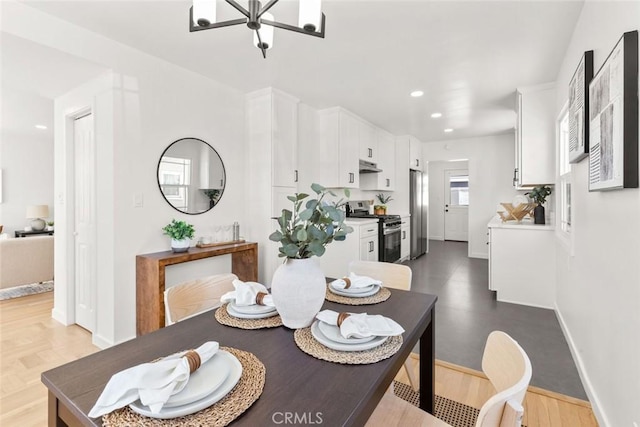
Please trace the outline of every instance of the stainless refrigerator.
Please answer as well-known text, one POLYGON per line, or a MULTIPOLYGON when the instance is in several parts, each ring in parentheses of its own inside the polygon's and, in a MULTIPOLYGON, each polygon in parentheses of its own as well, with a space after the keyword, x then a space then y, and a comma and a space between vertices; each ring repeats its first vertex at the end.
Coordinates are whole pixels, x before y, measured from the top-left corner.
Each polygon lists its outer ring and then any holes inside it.
POLYGON ((427 190, 423 184, 423 175, 421 171, 414 170, 410 170, 410 223, 411 227, 410 231, 411 245, 410 258, 414 259, 422 255, 428 251, 427 220, 428 211, 427 194, 427 190))

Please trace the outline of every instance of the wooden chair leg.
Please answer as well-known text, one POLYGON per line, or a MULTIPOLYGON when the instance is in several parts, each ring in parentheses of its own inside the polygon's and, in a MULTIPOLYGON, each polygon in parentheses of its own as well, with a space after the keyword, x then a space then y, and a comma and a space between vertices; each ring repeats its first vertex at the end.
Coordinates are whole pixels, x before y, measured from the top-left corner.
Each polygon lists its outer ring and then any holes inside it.
POLYGON ((412 368, 411 363, 409 359, 408 359, 404 362, 403 366, 407 374, 411 386, 414 391, 417 392, 419 391, 419 380, 416 375, 412 368))

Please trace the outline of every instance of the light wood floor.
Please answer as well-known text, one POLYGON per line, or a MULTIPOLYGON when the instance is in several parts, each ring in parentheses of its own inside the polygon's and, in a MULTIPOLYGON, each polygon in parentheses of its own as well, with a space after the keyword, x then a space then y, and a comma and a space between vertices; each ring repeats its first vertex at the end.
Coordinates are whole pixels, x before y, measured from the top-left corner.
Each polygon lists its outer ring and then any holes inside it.
MULTIPOLYGON (((100 350, 91 344, 91 334, 77 326, 66 327, 51 319, 51 311, 53 307, 53 292, 0 302, 0 426, 40 427, 47 424, 47 390, 40 380, 41 372, 100 350)), ((524 423, 529 427, 579 426, 583 427, 598 426, 589 403, 584 401, 536 388, 530 387, 524 402, 525 410, 524 423)), ((436 368, 436 394, 478 408, 494 393, 491 384, 481 372, 438 361, 436 368)), ((418 355, 412 355, 411 359, 417 374, 418 355)), ((402 369, 397 379, 409 384, 402 369)))

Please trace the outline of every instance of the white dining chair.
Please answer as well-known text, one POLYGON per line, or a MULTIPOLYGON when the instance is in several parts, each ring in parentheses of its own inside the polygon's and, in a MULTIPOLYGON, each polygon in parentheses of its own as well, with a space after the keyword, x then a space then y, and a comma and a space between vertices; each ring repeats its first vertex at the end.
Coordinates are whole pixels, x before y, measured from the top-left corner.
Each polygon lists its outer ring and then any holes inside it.
MULTIPOLYGON (((396 264, 383 262, 369 261, 352 261, 349 265, 349 271, 357 275, 366 276, 382 281, 383 286, 394 289, 411 290, 412 274, 412 270, 407 266, 400 264, 396 264)), ((409 379, 410 384, 414 391, 419 391, 419 382, 411 367, 408 358, 403 365, 409 379)))
MULTIPOLYGON (((501 331, 493 331, 488 337, 485 347, 482 362, 482 369, 494 387, 497 392, 485 402, 481 409, 475 427, 520 427, 524 411, 522 404, 531 379, 532 371, 530 360, 525 352, 518 343, 505 333, 501 331)), ((394 395, 386 393, 367 422, 366 427, 422 426, 427 427, 446 427, 450 425, 394 395)))
POLYGON ((194 316, 206 311, 211 310, 220 306, 220 298, 227 292, 235 290, 232 281, 239 278, 234 274, 229 273, 209 276, 202 278, 182 283, 171 287, 164 292, 165 314, 165 325, 170 325, 177 322, 194 316))

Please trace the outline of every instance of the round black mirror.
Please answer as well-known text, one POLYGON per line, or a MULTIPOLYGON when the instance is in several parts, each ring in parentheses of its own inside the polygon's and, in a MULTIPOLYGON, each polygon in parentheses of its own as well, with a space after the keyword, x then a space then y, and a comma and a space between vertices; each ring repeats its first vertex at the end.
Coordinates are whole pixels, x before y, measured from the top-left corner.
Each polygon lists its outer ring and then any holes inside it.
POLYGON ((204 141, 194 138, 184 138, 174 142, 165 149, 158 164, 157 175, 158 184, 161 192, 166 201, 175 209, 185 214, 200 214, 206 212, 215 206, 221 198, 224 191, 226 180, 226 175, 222 159, 214 148, 204 141))

